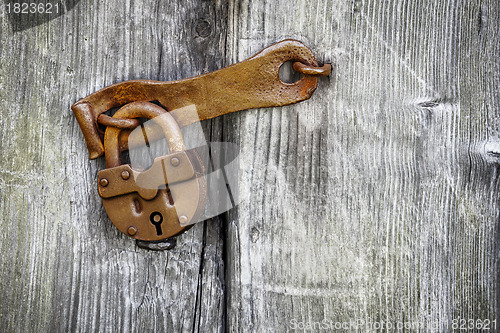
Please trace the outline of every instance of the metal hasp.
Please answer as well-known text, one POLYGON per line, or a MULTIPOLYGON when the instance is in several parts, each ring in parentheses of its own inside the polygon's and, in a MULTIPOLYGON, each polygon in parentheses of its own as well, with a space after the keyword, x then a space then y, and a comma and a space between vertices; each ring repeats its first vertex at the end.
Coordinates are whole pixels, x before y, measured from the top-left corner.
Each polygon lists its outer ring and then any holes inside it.
POLYGON ((151 249, 170 248, 157 243, 173 244, 168 239, 187 230, 195 220, 201 216, 205 208, 206 196, 205 166, 195 150, 185 150, 180 128, 199 121, 246 109, 281 106, 296 103, 310 98, 317 86, 319 76, 328 76, 331 71, 331 64, 326 64, 320 67, 312 52, 300 42, 295 40, 285 40, 268 47, 246 60, 219 70, 191 78, 168 82, 145 80, 126 81, 108 86, 80 100, 71 107, 83 133, 91 160, 105 155, 107 168, 98 173, 98 190, 109 218, 120 231, 137 240, 139 244, 151 249), (128 164, 122 166, 120 157, 122 152, 143 142, 132 130, 140 125, 139 118, 151 119, 162 130, 150 131, 149 141, 166 137, 169 147, 169 155, 157 157, 149 169, 143 171, 135 170, 128 164), (287 61, 293 62, 293 68, 304 76, 296 82, 286 83, 279 78, 279 69, 287 61), (185 107, 196 105, 196 114, 185 112, 185 107), (112 117, 103 113, 114 108, 119 108, 112 117))

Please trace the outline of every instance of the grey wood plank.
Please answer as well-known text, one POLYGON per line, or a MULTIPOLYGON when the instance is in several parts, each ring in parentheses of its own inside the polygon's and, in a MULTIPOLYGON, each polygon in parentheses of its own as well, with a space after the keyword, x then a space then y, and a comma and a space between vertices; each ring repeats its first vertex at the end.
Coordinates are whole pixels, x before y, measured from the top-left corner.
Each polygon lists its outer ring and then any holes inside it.
MULTIPOLYGON (((218 219, 199 224, 180 237, 176 249, 166 252, 150 252, 136 247, 134 242, 118 232, 107 218, 97 193, 95 183, 98 170, 104 168, 104 161, 89 161, 82 135, 69 106, 79 99, 107 85, 129 79, 145 79, 168 80, 185 78, 224 66, 227 6, 218 2, 151 1, 80 1, 66 14, 37 26, 14 33, 7 14, 0 17, 0 151, 2 158, 0 162, 0 252, 0 332, 120 332, 137 331, 174 332, 223 331, 224 297, 223 241, 218 219)), ((221 137, 221 129, 217 122, 204 124, 209 137, 214 140, 221 137)))
POLYGON ((299 39, 311 48, 320 60, 335 63, 335 73, 328 79, 321 79, 318 89, 310 101, 282 108, 257 110, 225 116, 226 139, 240 144, 239 207, 228 214, 227 237, 228 331, 275 332, 327 328, 332 331, 345 322, 352 331, 384 331, 375 325, 411 325, 415 332, 449 332, 455 319, 467 319, 499 321, 498 257, 499 239, 498 163, 499 143, 499 97, 498 93, 500 42, 498 27, 500 7, 498 1, 360 1, 329 0, 288 2, 278 1, 231 2, 228 52, 233 62, 242 60, 265 46, 285 38, 299 39))

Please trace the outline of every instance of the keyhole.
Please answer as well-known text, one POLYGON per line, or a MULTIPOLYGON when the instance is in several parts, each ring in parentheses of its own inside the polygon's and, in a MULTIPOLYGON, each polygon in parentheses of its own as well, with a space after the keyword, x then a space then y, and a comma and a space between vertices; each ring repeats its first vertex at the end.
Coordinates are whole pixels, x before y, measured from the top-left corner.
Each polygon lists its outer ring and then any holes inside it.
POLYGON ((163 218, 163 217, 161 213, 157 212, 153 212, 150 216, 150 222, 154 225, 156 229, 157 235, 162 235, 161 222, 162 224, 163 218))

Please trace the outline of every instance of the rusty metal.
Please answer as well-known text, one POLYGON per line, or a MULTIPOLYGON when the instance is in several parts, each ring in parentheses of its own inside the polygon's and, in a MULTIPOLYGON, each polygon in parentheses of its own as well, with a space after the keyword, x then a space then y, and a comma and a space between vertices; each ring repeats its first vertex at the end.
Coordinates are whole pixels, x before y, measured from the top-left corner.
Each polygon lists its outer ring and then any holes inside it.
MULTIPOLYGON (((119 119, 135 119, 141 117, 151 119, 163 129, 164 133, 169 133, 169 137, 168 144, 170 152, 177 152, 185 150, 184 144, 179 126, 170 113, 167 112, 161 107, 152 103, 146 102, 133 102, 124 106, 117 111, 113 117, 119 119)), ((121 129, 117 127, 108 127, 106 130, 104 139, 105 143, 105 155, 107 168, 115 167, 121 164, 120 158, 119 139, 121 129)))
POLYGON ((150 250, 159 251, 165 250, 169 250, 175 247, 177 242, 176 236, 159 241, 153 241, 155 242, 146 241, 136 240, 136 243, 138 247, 150 250))
POLYGON ((118 141, 122 129, 114 127, 107 127, 104 138, 104 145, 107 169, 101 170, 98 175, 98 190, 109 218, 119 230, 133 238, 144 241, 157 241, 177 235, 190 227, 190 222, 199 218, 203 211, 206 199, 206 184, 204 167, 196 151, 185 151, 184 145, 179 127, 170 114, 157 105, 147 102, 135 102, 126 105, 117 111, 113 117, 120 119, 132 119, 140 117, 151 119, 162 128, 168 143, 170 154, 165 156, 157 157, 150 168, 144 171, 134 170, 129 164, 121 165, 118 141))
POLYGON ((246 109, 281 106, 296 103, 310 98, 317 86, 319 76, 328 76, 331 71, 331 64, 320 66, 310 49, 297 40, 285 40, 272 45, 246 60, 222 69, 202 75, 177 81, 165 82, 146 80, 136 80, 117 83, 102 89, 80 100, 71 107, 83 133, 91 160, 105 154, 107 168, 98 173, 98 191, 110 219, 120 231, 137 240, 138 247, 156 250, 170 249, 175 245, 175 238, 169 238, 186 230, 200 218, 205 207, 206 192, 205 168, 196 150, 185 150, 180 128, 199 121, 246 109), (169 147, 169 155, 155 158, 151 167, 146 170, 135 170, 129 165, 121 165, 121 153, 126 149, 156 140, 166 136, 169 147), (279 76, 279 69, 287 61, 293 62, 293 68, 304 76, 295 83, 284 83, 279 76), (112 117, 104 113, 115 108, 120 108, 112 117), (142 125, 137 118, 146 118, 154 120, 142 125), (143 126, 142 131, 131 131, 138 126, 143 126), (159 127, 162 131, 152 130, 159 127))
MULTIPOLYGON (((254 108, 281 106, 296 103, 310 98, 317 86, 318 74, 310 75, 306 73, 302 79, 293 83, 282 82, 279 77, 279 67, 287 61, 299 62, 312 67, 317 67, 318 63, 312 52, 301 42, 294 40, 285 40, 272 45, 246 60, 222 69, 195 77, 177 81, 165 82, 146 80, 135 80, 114 84, 90 95, 74 104, 72 109, 84 134, 91 160, 104 155, 103 139, 98 127, 98 117, 109 109, 122 106, 135 101, 157 101, 170 112, 181 128, 194 122, 212 118, 236 111, 254 108), (192 105, 196 106, 196 115, 184 113, 183 108, 192 105)), ((128 142, 129 129, 121 134, 121 150, 127 149, 127 143, 133 146, 136 142, 132 139, 128 142)))
POLYGON ((294 62, 292 66, 293 69, 298 72, 305 75, 320 76, 329 76, 331 72, 332 68, 331 64, 325 64, 321 67, 308 65, 301 62, 294 62))
POLYGON ((120 119, 112 117, 109 116, 104 114, 100 114, 97 118, 98 123, 107 127, 116 127, 122 129, 133 129, 139 126, 140 124, 139 120, 135 119, 120 119))

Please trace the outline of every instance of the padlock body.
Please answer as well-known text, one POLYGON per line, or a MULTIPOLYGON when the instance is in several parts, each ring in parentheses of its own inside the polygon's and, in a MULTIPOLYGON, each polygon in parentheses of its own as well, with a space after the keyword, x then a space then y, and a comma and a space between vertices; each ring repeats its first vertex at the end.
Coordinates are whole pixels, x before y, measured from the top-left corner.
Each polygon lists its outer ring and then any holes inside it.
POLYGON ((98 176, 98 186, 100 195, 109 218, 118 230, 135 239, 147 241, 159 241, 177 235, 190 228, 192 224, 198 221, 204 210, 206 198, 206 183, 203 164, 196 150, 189 150, 156 158, 149 170, 141 171, 133 170, 129 164, 101 170, 98 176), (177 163, 171 163, 174 158, 177 163))

